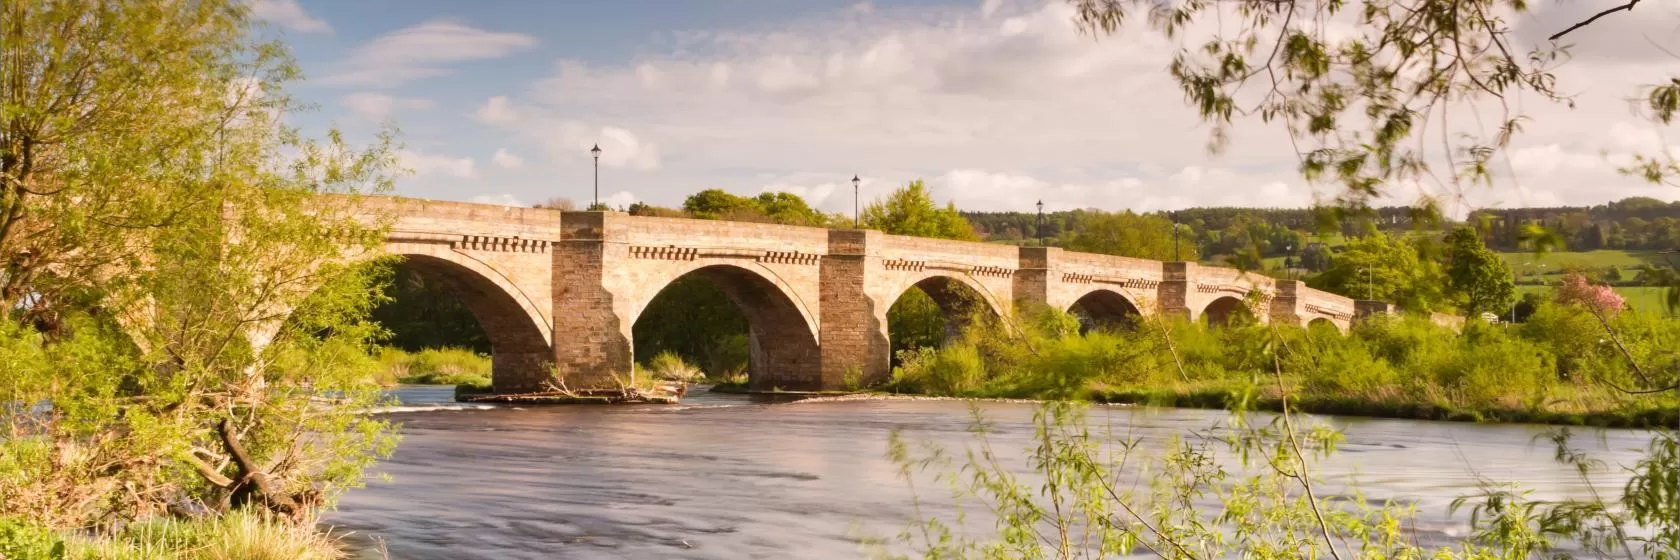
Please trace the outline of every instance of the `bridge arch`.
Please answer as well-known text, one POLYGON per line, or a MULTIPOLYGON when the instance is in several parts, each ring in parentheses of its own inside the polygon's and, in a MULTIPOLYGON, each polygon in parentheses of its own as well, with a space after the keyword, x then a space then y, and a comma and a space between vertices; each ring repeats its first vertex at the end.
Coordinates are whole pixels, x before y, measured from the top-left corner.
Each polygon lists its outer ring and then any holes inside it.
POLYGON ((401 258, 402 265, 430 280, 438 281, 470 311, 489 340, 492 350, 492 384, 499 389, 525 383, 532 379, 546 379, 553 359, 550 343, 552 326, 528 297, 498 272, 476 260, 443 247, 405 244, 390 248, 390 253, 401 258))
POLYGON ((1142 318, 1141 308, 1132 299, 1117 291, 1105 288, 1096 288, 1077 298, 1066 311, 1079 318, 1083 329, 1107 327, 1111 328, 1133 324, 1142 318))
POLYGON ((1321 329, 1332 330, 1336 332, 1345 334, 1346 330, 1343 325, 1329 318, 1323 317, 1316 317, 1307 322, 1306 327, 1309 330, 1317 330, 1321 329))
POLYGON ((1208 303, 1201 314, 1209 326, 1220 328, 1232 326, 1247 321, 1254 321, 1259 319, 1242 298, 1226 295, 1214 299, 1208 303))
POLYGON ((889 293, 891 298, 880 308, 882 315, 880 323, 889 344, 889 360, 897 360, 899 351, 924 346, 937 346, 956 337, 970 322, 977 312, 987 317, 1001 317, 1003 312, 997 302, 980 284, 962 276, 931 273, 912 277, 898 289, 889 293), (914 320, 928 317, 913 308, 898 309, 902 305, 910 303, 909 295, 916 290, 924 293, 937 309, 940 324, 934 325, 914 320))
POLYGON ((909 277, 888 294, 893 298, 885 303, 889 307, 913 288, 919 288, 930 296, 948 318, 957 318, 975 309, 974 305, 978 305, 993 316, 1001 317, 1007 311, 1002 302, 983 285, 974 279, 962 274, 933 271, 909 277))
POLYGON ((797 390, 814 389, 820 382, 821 355, 818 344, 818 327, 809 305, 786 281, 768 269, 755 269, 732 263, 697 262, 690 266, 673 270, 668 279, 652 284, 658 289, 636 299, 629 321, 633 328, 650 305, 669 287, 684 278, 699 277, 711 282, 746 316, 748 327, 748 384, 754 390, 788 389, 797 390))

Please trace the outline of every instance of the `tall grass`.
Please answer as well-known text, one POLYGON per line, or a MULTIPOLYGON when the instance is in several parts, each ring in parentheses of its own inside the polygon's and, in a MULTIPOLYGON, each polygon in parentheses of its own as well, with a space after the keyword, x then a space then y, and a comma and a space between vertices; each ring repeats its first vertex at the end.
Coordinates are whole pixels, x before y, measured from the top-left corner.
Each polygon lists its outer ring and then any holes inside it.
POLYGON ((695 382, 705 377, 703 372, 697 367, 687 362, 675 352, 667 350, 656 354, 649 363, 646 368, 655 379, 674 381, 695 382))
MULTIPOLYGON (((1655 405, 1647 398, 1638 405, 1606 384, 1629 386, 1637 375, 1591 316, 1576 308, 1547 304, 1527 326, 1511 328, 1472 322, 1460 333, 1411 316, 1365 320, 1345 335, 1333 329, 1254 325, 1219 329, 1175 319, 1148 319, 1131 329, 1079 332, 1070 316, 1043 309, 1026 312, 1007 320, 980 320, 944 346, 901 353, 888 388, 901 392, 957 396, 1103 400, 1222 407, 1239 398, 1275 407, 1285 395, 1307 409, 1336 413, 1439 418, 1496 418, 1637 425, 1673 417, 1673 411, 1650 416, 1655 405)), ((1680 342, 1680 324, 1630 312, 1613 319, 1622 343, 1644 363, 1674 363, 1680 342)))
POLYGON ((251 512, 235 511, 224 516, 193 520, 163 519, 135 523, 109 534, 77 534, 63 535, 44 529, 0 520, 0 558, 35 559, 140 560, 176 559, 185 560, 308 560, 341 558, 345 555, 335 540, 310 525, 284 522, 251 512))
POLYGON ((387 386, 400 383, 419 384, 489 386, 491 379, 491 358, 467 350, 455 348, 429 349, 413 353, 393 348, 385 348, 380 352, 377 382, 387 386))

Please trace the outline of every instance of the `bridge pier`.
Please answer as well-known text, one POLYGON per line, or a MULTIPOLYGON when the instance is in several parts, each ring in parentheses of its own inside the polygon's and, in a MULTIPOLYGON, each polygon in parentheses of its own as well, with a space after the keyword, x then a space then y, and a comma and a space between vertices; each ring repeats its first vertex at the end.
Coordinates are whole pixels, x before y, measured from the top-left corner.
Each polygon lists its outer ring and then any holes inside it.
POLYGON ((1020 247, 1019 262, 1014 279, 1013 298, 1020 309, 1050 305, 1050 288, 1052 280, 1052 263, 1060 258, 1062 249, 1045 247, 1020 247))
MULTIPOLYGON (((562 219, 561 236, 553 251, 553 296, 556 325, 553 347, 553 361, 558 382, 569 388, 599 388, 616 386, 618 376, 626 376, 633 371, 633 354, 631 344, 631 325, 621 319, 618 308, 622 305, 610 290, 609 267, 623 258, 627 250, 623 243, 609 243, 608 214, 601 212, 564 212, 562 219)), ((533 383, 523 378, 509 383, 507 389, 498 379, 496 392, 510 392, 542 390, 549 380, 543 380, 533 383)))
POLYGON ((880 303, 871 298, 867 289, 868 273, 871 266, 869 252, 870 246, 879 242, 884 234, 870 230, 830 230, 828 252, 822 259, 820 267, 821 314, 820 341, 821 365, 821 389, 842 389, 849 375, 861 382, 871 382, 886 379, 890 372, 890 348, 885 318, 890 302, 880 303))
POLYGON ((1177 260, 1177 262, 1162 262, 1162 279, 1158 287, 1157 300, 1157 312, 1163 317, 1178 317, 1194 321, 1199 313, 1189 305, 1194 290, 1192 279, 1194 264, 1177 260))
POLYGON ((1301 282, 1294 280, 1277 280, 1275 284, 1276 290, 1270 302, 1269 309, 1270 319, 1273 324, 1296 326, 1303 325, 1303 319, 1300 312, 1300 299, 1298 295, 1301 282))

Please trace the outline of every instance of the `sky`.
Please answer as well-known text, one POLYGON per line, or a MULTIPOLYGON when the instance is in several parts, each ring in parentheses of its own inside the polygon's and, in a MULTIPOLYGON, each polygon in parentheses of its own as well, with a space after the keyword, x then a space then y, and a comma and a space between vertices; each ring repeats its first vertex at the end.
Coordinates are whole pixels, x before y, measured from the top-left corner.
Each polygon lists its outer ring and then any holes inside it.
MULTIPOLYGON (((1072 9, 1063 0, 618 0, 612 1, 252 0, 255 14, 289 45, 307 77, 291 91, 317 110, 287 117, 307 133, 321 135, 331 126, 364 141, 386 125, 400 130, 400 162, 413 173, 398 180, 397 195, 524 206, 561 196, 585 205, 593 196, 591 146, 600 145, 600 199, 616 207, 636 201, 677 207, 689 193, 713 187, 748 196, 770 191, 794 192, 826 212, 851 210, 851 177, 859 175, 865 204, 914 179, 924 179, 936 198, 972 210, 1032 212, 1038 200, 1050 211, 1084 208, 1153 211, 1199 206, 1301 207, 1339 191, 1335 185, 1308 185, 1296 171, 1298 158, 1283 128, 1244 123, 1218 155, 1207 150, 1209 132, 1165 70, 1177 45, 1141 27, 1099 41, 1075 32, 1072 9)), ((1509 173, 1492 186, 1465 191, 1463 206, 1502 207, 1594 204, 1630 196, 1680 199, 1680 188, 1648 184, 1614 172, 1630 153, 1663 151, 1676 134, 1653 126, 1630 111, 1628 100, 1641 85, 1679 75, 1680 0, 1655 0, 1571 34, 1573 59, 1558 72, 1559 89, 1572 94, 1576 106, 1517 101, 1533 120, 1509 150, 1509 173)), ((1512 21, 1517 37, 1534 42, 1611 3, 1545 1, 1512 21)))

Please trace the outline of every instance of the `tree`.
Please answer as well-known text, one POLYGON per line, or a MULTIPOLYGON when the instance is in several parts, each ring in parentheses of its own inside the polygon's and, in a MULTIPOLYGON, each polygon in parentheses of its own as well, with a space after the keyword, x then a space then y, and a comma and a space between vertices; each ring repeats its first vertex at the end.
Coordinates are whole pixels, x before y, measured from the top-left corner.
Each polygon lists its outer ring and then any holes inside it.
POLYGON ((1625 299, 1608 286, 1594 285, 1579 271, 1569 271, 1564 277, 1555 294, 1555 298, 1558 303, 1585 309, 1600 317, 1608 318, 1613 317, 1626 307, 1625 299))
POLYGON ((863 209, 861 220, 863 227, 897 235, 963 240, 979 240, 973 228, 956 209, 954 202, 941 209, 935 204, 922 181, 916 180, 890 194, 886 199, 873 202, 863 209))
POLYGON ((795 194, 783 192, 766 192, 759 195, 753 199, 758 211, 775 223, 819 227, 828 223, 828 218, 808 205, 804 199, 795 194))
POLYGON ((720 189, 706 189, 689 196, 684 202, 682 209, 694 217, 701 219, 722 219, 727 216, 744 209, 753 209, 754 203, 749 199, 731 194, 720 189))
POLYGON ((1081 228, 1064 245, 1070 250, 1166 261, 1182 260, 1197 261, 1199 257, 1192 232, 1180 231, 1179 235, 1174 235, 1174 223, 1160 215, 1138 215, 1129 211, 1114 213, 1098 211, 1082 212, 1081 228))
MULTIPOLYGON (((1337 201, 1356 209, 1395 184, 1435 185, 1456 191, 1495 180, 1493 162, 1523 130, 1523 106, 1539 102, 1572 103, 1553 72, 1570 57, 1561 39, 1581 26, 1622 9, 1632 12, 1637 0, 1561 30, 1528 53, 1520 50, 1510 22, 1523 16, 1532 4, 1522 0, 1369 0, 1357 4, 1280 2, 1247 0, 1229 3, 1178 0, 1162 3, 1134 3, 1117 0, 1072 0, 1080 30, 1095 35, 1116 33, 1142 11, 1154 28, 1182 44, 1170 65, 1172 77, 1204 120, 1215 126, 1209 146, 1217 149, 1227 137, 1231 123, 1245 117, 1280 123, 1294 138, 1306 179, 1336 181, 1346 189, 1337 201), (1492 117, 1489 127, 1456 127, 1443 140, 1428 123, 1462 123, 1492 117), (1498 108, 1498 114, 1481 114, 1488 107, 1498 108), (1205 27, 1219 30, 1210 35, 1198 32, 1205 27), (1525 99, 1521 105, 1506 100, 1525 99)), ((1647 118, 1667 126, 1680 108, 1680 77, 1658 76, 1639 91, 1647 118)), ((1674 158, 1661 154, 1638 158, 1622 171, 1659 182, 1678 172, 1674 158)))
POLYGON ((1449 263, 1447 273, 1451 288, 1460 302, 1466 316, 1473 317, 1485 312, 1498 312, 1510 306, 1515 294, 1514 280, 1510 269, 1499 255, 1486 248, 1478 234, 1472 228, 1460 227, 1451 232, 1447 237, 1449 263))
POLYGON ((158 3, 141 0, 98 2, 7 2, 0 5, 0 57, 7 85, 0 88, 0 289, 0 354, 6 361, 0 403, 52 403, 42 414, 0 414, 0 515, 56 528, 106 528, 171 510, 250 508, 304 521, 342 490, 360 483, 362 470, 395 443, 387 423, 367 412, 380 400, 367 351, 380 329, 366 320, 386 268, 365 262, 383 237, 381 227, 352 214, 360 193, 388 190, 395 164, 388 136, 366 151, 350 147, 334 132, 323 142, 308 141, 283 124, 283 115, 299 108, 281 88, 297 74, 282 45, 253 42, 249 6, 233 0, 158 3))
POLYGON ((1308 279, 1309 286, 1357 299, 1373 299, 1391 302, 1408 311, 1427 312, 1439 309, 1444 302, 1445 295, 1442 290, 1447 282, 1437 264, 1420 258, 1418 248, 1405 240, 1378 233, 1372 233, 1349 243, 1324 272, 1308 279))

